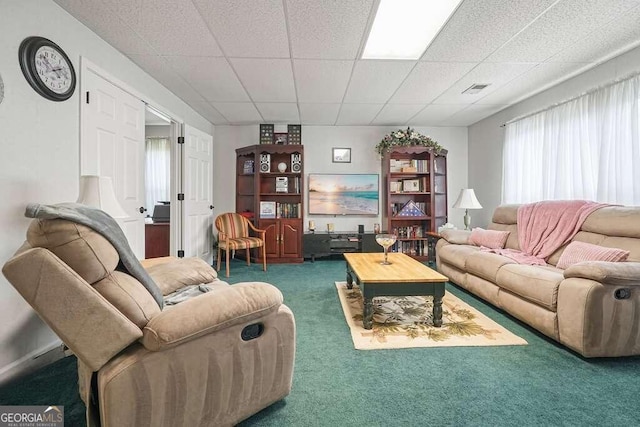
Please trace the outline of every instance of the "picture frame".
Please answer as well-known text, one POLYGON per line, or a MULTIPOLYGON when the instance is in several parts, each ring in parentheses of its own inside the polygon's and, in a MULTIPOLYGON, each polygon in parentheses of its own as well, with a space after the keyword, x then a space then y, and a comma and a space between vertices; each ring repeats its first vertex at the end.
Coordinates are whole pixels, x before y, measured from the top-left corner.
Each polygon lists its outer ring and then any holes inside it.
POLYGON ((286 133, 274 133, 274 144, 283 145, 287 145, 288 143, 288 134, 286 133))
POLYGON ((333 147, 332 150, 332 159, 333 163, 351 163, 351 148, 347 148, 333 147))
POLYGON ((261 201, 260 204, 260 218, 276 218, 276 202, 272 201, 261 201))

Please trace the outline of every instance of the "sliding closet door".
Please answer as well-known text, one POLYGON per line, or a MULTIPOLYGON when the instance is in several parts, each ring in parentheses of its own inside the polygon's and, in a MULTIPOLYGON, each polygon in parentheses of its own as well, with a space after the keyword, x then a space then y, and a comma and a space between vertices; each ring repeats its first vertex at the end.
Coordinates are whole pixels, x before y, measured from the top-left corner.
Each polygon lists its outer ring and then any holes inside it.
POLYGON ((144 237, 144 212, 139 212, 145 204, 144 195, 145 107, 143 102, 104 79, 87 67, 82 76, 81 132, 80 153, 81 164, 80 169, 81 175, 95 175, 111 177, 118 200, 130 217, 118 221, 138 259, 144 259, 145 252, 144 237))
MULTIPOLYGON (((213 259, 212 254, 213 196, 212 191, 213 169, 212 164, 213 136, 185 124, 184 131, 185 140, 183 155, 183 190, 184 194, 183 215, 183 246, 186 257, 192 256, 201 258, 211 264, 213 259)), ((234 177, 230 177, 230 189, 234 182, 234 177)))

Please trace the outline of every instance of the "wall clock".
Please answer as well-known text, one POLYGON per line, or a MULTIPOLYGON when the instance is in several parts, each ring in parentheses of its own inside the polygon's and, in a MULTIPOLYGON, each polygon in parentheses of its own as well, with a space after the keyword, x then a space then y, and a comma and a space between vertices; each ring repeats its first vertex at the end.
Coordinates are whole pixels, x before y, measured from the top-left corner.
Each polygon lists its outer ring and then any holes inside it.
POLYGON ((43 37, 33 36, 23 40, 19 49, 19 60, 22 71, 26 79, 35 91, 44 97, 53 101, 63 101, 69 99, 75 90, 76 82, 76 73, 68 56, 57 44, 43 37))

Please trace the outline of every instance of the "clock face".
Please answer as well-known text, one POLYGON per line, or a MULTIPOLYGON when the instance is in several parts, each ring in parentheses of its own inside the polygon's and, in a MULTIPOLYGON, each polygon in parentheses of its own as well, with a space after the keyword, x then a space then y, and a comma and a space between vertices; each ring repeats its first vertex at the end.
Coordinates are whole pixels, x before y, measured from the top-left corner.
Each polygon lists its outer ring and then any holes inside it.
POLYGON ((51 41, 41 37, 33 36, 22 40, 19 51, 19 60, 22 71, 26 79, 33 89, 45 98, 55 101, 63 101, 70 98, 75 90, 76 78, 73 66, 69 58, 59 46, 51 41))
POLYGON ((70 65, 61 53, 55 49, 49 46, 43 46, 38 49, 35 54, 35 67, 39 77, 44 85, 57 94, 63 94, 69 91, 72 84, 72 79, 70 65))

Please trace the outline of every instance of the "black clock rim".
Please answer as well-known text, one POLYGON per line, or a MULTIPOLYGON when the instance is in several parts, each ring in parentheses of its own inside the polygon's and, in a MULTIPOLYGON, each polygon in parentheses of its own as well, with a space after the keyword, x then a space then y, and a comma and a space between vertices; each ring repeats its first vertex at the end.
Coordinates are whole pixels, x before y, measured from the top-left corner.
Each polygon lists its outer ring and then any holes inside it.
POLYGON ((76 83, 76 75, 74 67, 69 57, 60 46, 48 39, 38 36, 32 36, 24 39, 20 45, 19 52, 19 61, 22 72, 26 80, 34 90, 42 96, 50 100, 59 102, 69 99, 75 91, 76 83), (71 84, 69 90, 63 93, 57 93, 48 88, 39 78, 35 65, 35 54, 39 48, 44 46, 48 46, 57 50, 69 65, 71 74, 71 84))

